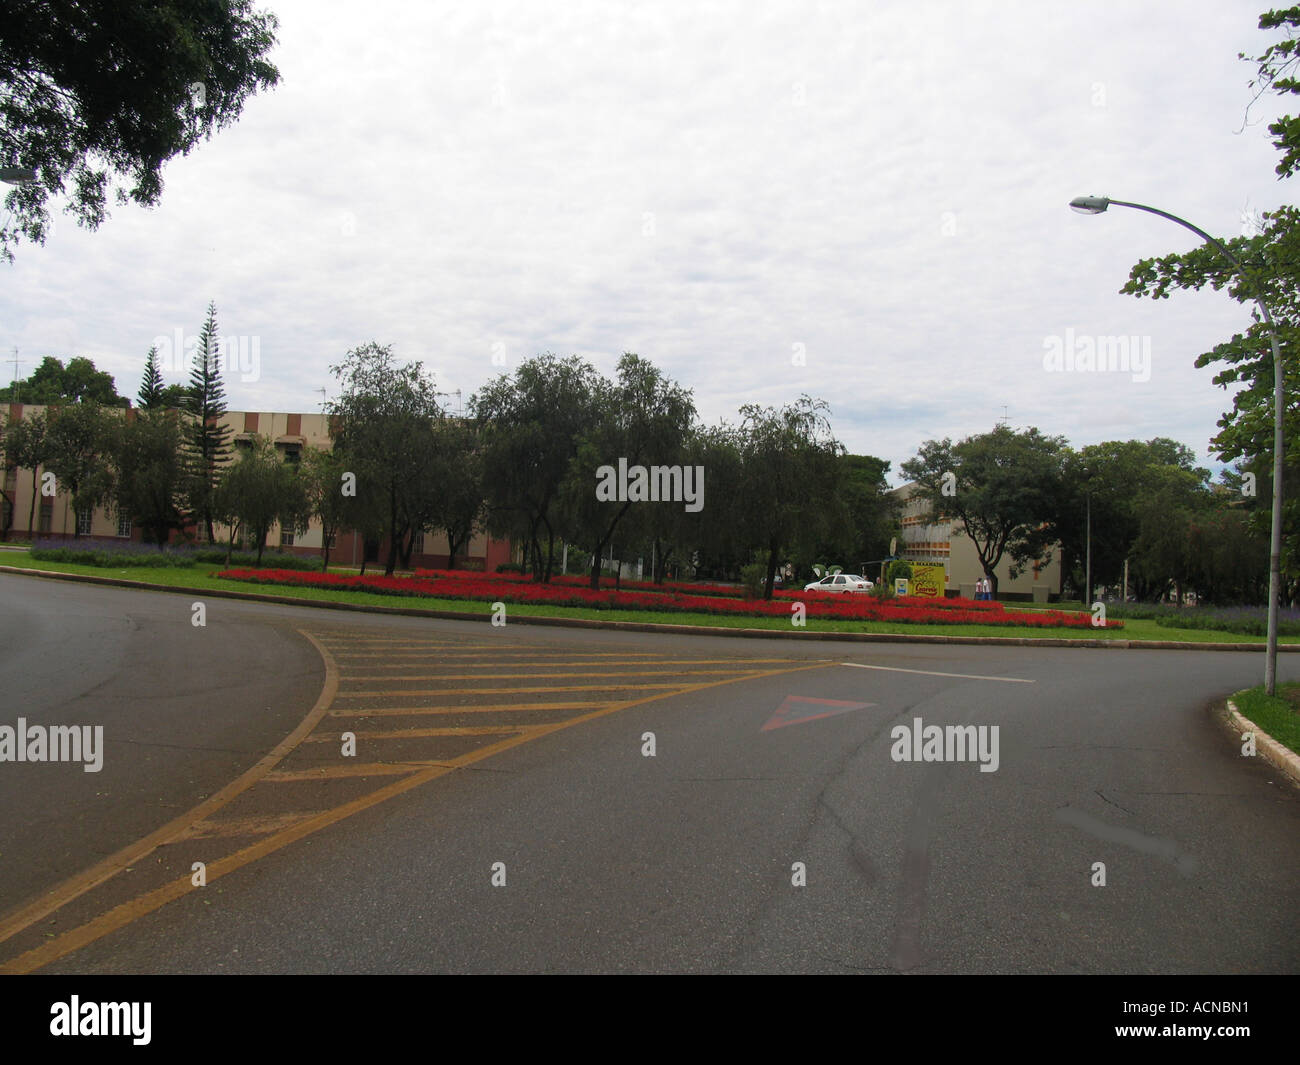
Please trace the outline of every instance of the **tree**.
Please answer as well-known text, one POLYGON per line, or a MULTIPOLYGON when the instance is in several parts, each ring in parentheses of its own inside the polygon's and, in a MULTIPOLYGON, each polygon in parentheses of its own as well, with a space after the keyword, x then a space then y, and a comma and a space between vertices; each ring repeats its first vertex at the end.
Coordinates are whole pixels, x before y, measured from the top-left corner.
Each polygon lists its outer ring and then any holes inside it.
POLYGON ((1002 424, 989 433, 967 437, 955 445, 948 439, 923 443, 916 457, 902 464, 903 473, 918 485, 919 493, 929 502, 934 515, 955 518, 973 542, 982 568, 996 596, 998 580, 995 570, 1005 556, 1010 558, 1012 577, 1050 552, 1052 538, 1050 521, 1053 516, 1062 474, 1065 441, 1058 437, 1045 437, 1035 427, 1018 432, 1002 424))
POLYGON ((168 409, 184 409, 186 404, 189 391, 187 387, 177 383, 173 383, 164 387, 161 394, 160 405, 168 409))
POLYGON ((563 360, 549 353, 522 362, 512 378, 504 373, 471 397, 470 407, 479 424, 483 442, 483 475, 487 498, 489 531, 523 540, 532 562, 532 571, 537 581, 549 581, 553 570, 560 492, 583 434, 592 421, 599 378, 593 367, 575 355, 563 360), (546 543, 544 562, 541 546, 543 536, 546 543))
POLYGON ((143 529, 146 542, 156 543, 160 550, 169 542, 171 532, 184 527, 183 509, 186 469, 182 449, 183 431, 175 411, 147 409, 127 419, 118 428, 114 449, 116 476, 114 499, 118 516, 132 520, 143 529))
POLYGON ((228 563, 238 531, 243 530, 250 534, 256 546, 256 564, 260 566, 269 530, 277 524, 294 531, 305 529, 311 509, 304 483, 294 466, 283 459, 269 440, 262 436, 254 435, 249 445, 224 474, 214 494, 213 509, 230 528, 227 556, 228 563))
POLYGON ((49 453, 48 436, 48 422, 45 412, 38 412, 8 422, 4 439, 5 469, 31 469, 32 487, 27 528, 29 538, 33 537, 35 511, 38 489, 39 468, 45 463, 49 453))
MULTIPOLYGON (((107 456, 111 455, 113 444, 112 435, 116 426, 100 405, 92 401, 87 401, 51 410, 46 441, 47 451, 45 466, 55 475, 58 492, 70 495, 74 512, 79 514, 92 510, 111 497, 114 485, 107 456)), ((74 529, 74 538, 81 536, 79 526, 74 529)))
POLYGON ((833 436, 825 414, 828 404, 805 395, 793 404, 779 409, 748 405, 741 409, 742 420, 736 439, 742 467, 742 482, 736 510, 748 544, 765 556, 765 599, 772 599, 776 569, 783 551, 799 546, 810 550, 830 526, 832 509, 836 504, 836 478, 844 448, 833 436))
POLYGON ((371 342, 348 352, 342 363, 330 368, 342 387, 340 397, 329 404, 333 445, 356 478, 358 510, 377 518, 380 533, 389 537, 389 552, 385 571, 388 576, 395 571, 400 551, 411 551, 406 539, 420 530, 431 511, 429 483, 422 466, 435 454, 434 423, 443 417, 432 378, 426 376, 420 362, 397 366, 390 347, 371 342))
POLYGON ((1165 437, 1145 441, 1107 441, 1063 455, 1062 474, 1050 524, 1050 536, 1060 544, 1062 593, 1067 579, 1082 595, 1084 591, 1090 510, 1092 571, 1094 588, 1121 583, 1125 560, 1129 558, 1140 531, 1141 512, 1163 471, 1172 467, 1193 474, 1199 484, 1208 483, 1209 471, 1195 468, 1195 454, 1184 445, 1165 437))
POLYGON ((446 419, 435 428, 440 438, 438 453, 440 466, 439 475, 442 491, 435 512, 435 526, 443 530, 448 540, 448 568, 454 570, 457 556, 479 529, 485 510, 483 476, 483 461, 478 433, 472 423, 458 419, 446 419))
POLYGON ((28 404, 52 406, 91 400, 105 406, 130 407, 129 399, 117 395, 114 379, 105 371, 98 371, 90 359, 83 357, 73 357, 65 367, 60 359, 46 355, 29 378, 14 382, 6 390, 10 402, 21 401, 28 404))
POLYGON ((815 557, 842 559, 855 568, 865 560, 882 559, 887 555, 891 537, 895 536, 899 522, 899 504, 889 492, 887 476, 891 463, 873 456, 844 454, 840 459, 840 469, 836 479, 837 506, 832 510, 832 515, 839 519, 813 553, 815 557))
POLYGON ((209 542, 214 542, 214 513, 213 500, 223 467, 231 455, 230 439, 231 429, 219 422, 226 411, 224 388, 220 375, 218 334, 215 303, 210 303, 195 353, 185 408, 189 421, 186 444, 188 461, 188 479, 187 500, 196 519, 203 522, 209 542))
POLYGON ((157 349, 155 345, 148 352, 138 397, 141 409, 153 410, 164 406, 164 389, 162 376, 157 363, 157 349))
POLYGON ((652 467, 681 470, 674 486, 681 495, 686 487, 681 447, 692 431, 696 411, 690 392, 668 379, 648 361, 626 352, 619 361, 616 382, 597 380, 592 397, 593 420, 582 436, 562 489, 567 524, 573 538, 591 550, 590 588, 599 588, 600 558, 622 520, 635 505, 640 509, 684 508, 684 499, 670 499, 674 482, 671 473, 664 485, 652 467), (601 470, 611 473, 620 468, 645 468, 647 476, 638 480, 643 490, 635 493, 630 478, 625 498, 619 499, 615 478, 606 475, 602 486, 601 470))
POLYGON ((322 570, 327 570, 334 539, 338 531, 357 521, 355 499, 355 493, 349 494, 350 487, 348 463, 340 450, 325 448, 307 448, 303 453, 299 473, 310 514, 320 520, 322 531, 322 570))
POLYGON ((249 0, 195 3, 190 0, 153 0, 149 3, 123 3, 119 0, 8 0, 0 26, 0 162, 35 170, 38 181, 15 188, 6 199, 17 224, 0 232, 0 257, 12 259, 11 246, 22 236, 43 244, 49 220, 46 202, 72 188, 66 210, 83 226, 95 230, 106 217, 109 191, 119 204, 157 205, 163 189, 162 167, 169 159, 186 153, 238 118, 248 97, 279 82, 279 71, 265 58, 275 43, 275 16, 253 9, 249 0))

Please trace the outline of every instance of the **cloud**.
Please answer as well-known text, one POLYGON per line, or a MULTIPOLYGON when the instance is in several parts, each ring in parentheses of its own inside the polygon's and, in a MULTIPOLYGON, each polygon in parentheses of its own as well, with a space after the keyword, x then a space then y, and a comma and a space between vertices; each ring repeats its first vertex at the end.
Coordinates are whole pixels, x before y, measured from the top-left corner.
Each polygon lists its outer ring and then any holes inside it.
POLYGON ((1157 305, 1116 294, 1137 259, 1193 246, 1194 238, 1166 222, 1128 210, 1082 219, 1064 207, 1074 194, 1098 193, 1158 204, 1218 233, 1236 234, 1244 206, 1264 211, 1281 199, 1264 124, 1277 107, 1264 99, 1242 130, 1252 68, 1235 57, 1267 45, 1251 11, 1205 0, 1181 7, 1176 61, 1171 61, 1167 13, 1116 2, 1069 8, 1026 3, 882 4, 428 5, 279 1, 281 86, 250 102, 241 121, 167 169, 163 203, 153 212, 123 207, 94 235, 62 221, 46 248, 20 248, 17 265, 0 268, 0 345, 33 367, 43 354, 89 354, 132 395, 153 337, 199 330, 208 300, 216 300, 223 332, 259 340, 260 379, 226 382, 231 408, 314 410, 344 352, 373 338, 435 370, 440 391, 469 393, 536 352, 581 353, 610 373, 622 351, 634 350, 692 389, 705 419, 732 418, 741 403, 781 404, 807 392, 830 400, 835 430, 850 448, 902 463, 927 438, 986 431, 1001 417, 1085 444, 1112 437, 1174 436, 1205 456, 1218 417, 1231 403, 1193 359, 1248 323, 1247 310, 1219 293, 1180 294, 1157 305), (1044 373, 1043 338, 1065 333, 1151 337, 1151 380, 1044 373))

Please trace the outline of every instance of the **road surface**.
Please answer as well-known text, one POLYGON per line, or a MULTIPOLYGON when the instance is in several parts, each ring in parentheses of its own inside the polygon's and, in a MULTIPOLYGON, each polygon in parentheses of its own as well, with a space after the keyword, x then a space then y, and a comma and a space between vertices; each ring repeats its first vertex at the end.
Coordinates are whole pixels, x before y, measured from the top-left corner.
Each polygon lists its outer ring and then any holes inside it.
MULTIPOLYGON (((203 628, 192 625, 192 598, 0 575, 0 661, 6 692, 0 724, 103 724, 104 768, 93 774, 76 764, 0 763, 0 971, 68 973, 321 972, 644 972, 1277 973, 1300 969, 1300 795, 1264 762, 1243 757, 1210 714, 1211 703, 1262 678, 1261 654, 844 643, 652 635, 379 616, 209 599, 203 628), (924 760, 929 725, 951 744, 928 750, 957 760, 924 760)), ((1300 659, 1281 656, 1280 678, 1295 679, 1300 659)))

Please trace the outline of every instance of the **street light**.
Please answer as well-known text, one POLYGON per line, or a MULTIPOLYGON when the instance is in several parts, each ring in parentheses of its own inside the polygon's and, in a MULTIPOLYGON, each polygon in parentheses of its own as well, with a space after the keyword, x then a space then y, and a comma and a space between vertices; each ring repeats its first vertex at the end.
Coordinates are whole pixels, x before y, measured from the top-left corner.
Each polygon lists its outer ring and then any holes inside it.
POLYGON ((1213 246, 1231 262, 1256 303, 1267 328, 1272 350, 1274 373, 1274 452, 1272 516, 1265 686, 1268 696, 1276 693, 1277 629, 1280 588, 1281 522, 1283 499, 1282 469, 1284 444, 1282 413, 1284 409, 1283 371, 1279 345, 1273 321, 1261 289, 1257 287, 1243 266, 1219 240, 1198 227, 1177 216, 1150 206, 1103 197, 1081 196, 1070 201, 1070 208, 1082 214, 1101 214, 1111 205, 1133 208, 1160 216, 1176 223, 1193 232, 1213 246))

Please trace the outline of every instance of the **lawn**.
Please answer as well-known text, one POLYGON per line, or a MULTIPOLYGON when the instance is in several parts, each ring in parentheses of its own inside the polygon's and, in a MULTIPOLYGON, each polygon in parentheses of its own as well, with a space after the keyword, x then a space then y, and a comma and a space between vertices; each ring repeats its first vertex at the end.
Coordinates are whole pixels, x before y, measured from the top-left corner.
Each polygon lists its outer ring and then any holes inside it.
MULTIPOLYGON (((223 568, 217 564, 198 563, 192 568, 154 567, 111 569, 83 565, 32 560, 26 552, 5 552, 0 558, 0 563, 17 567, 115 578, 201 592, 207 590, 254 592, 288 600, 338 602, 391 609, 449 611, 479 617, 491 616, 491 604, 451 598, 400 598, 371 592, 309 587, 284 588, 250 584, 215 576, 223 568)), ((1046 639, 1160 640, 1193 643, 1259 643, 1256 637, 1205 630, 1183 630, 1167 628, 1150 621, 1129 619, 1122 629, 1009 628, 1004 625, 958 624, 905 624, 896 622, 821 620, 809 616, 803 631, 1046 639)), ((507 604, 507 617, 554 617, 676 625, 792 631, 790 620, 780 617, 724 616, 706 613, 564 607, 547 604, 507 604)), ((1284 637, 1282 643, 1300 643, 1300 637, 1284 637)))
POLYGON ((1240 713, 1293 752, 1300 753, 1300 683, 1279 684, 1276 696, 1270 697, 1265 694, 1262 685, 1236 693, 1231 698, 1240 713))

